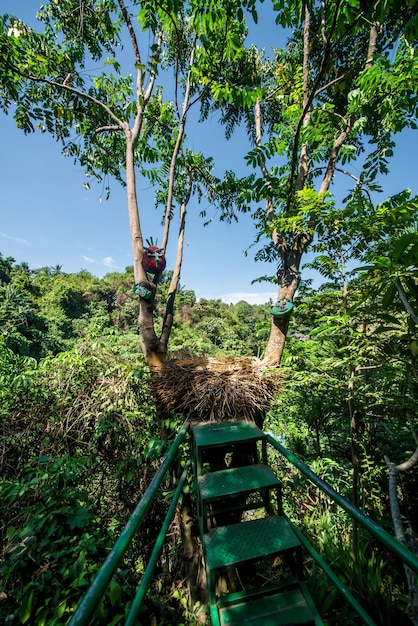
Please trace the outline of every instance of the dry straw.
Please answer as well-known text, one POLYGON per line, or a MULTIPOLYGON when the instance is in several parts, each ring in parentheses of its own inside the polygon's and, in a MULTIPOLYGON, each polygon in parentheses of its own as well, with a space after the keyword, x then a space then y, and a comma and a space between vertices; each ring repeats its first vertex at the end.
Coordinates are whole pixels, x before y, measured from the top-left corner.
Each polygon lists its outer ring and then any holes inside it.
POLYGON ((159 411, 163 414, 179 413, 187 419, 199 421, 213 420, 218 421, 237 419, 251 420, 257 423, 262 421, 279 389, 279 374, 277 370, 266 370, 258 358, 201 358, 193 359, 167 361, 162 368, 153 372, 150 385, 159 411))

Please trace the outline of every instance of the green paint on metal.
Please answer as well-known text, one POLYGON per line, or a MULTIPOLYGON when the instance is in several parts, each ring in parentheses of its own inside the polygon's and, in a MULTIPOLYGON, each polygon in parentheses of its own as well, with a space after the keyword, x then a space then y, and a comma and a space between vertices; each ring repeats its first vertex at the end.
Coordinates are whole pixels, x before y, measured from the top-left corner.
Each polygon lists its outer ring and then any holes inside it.
POLYGON ((152 576, 159 557, 161 553, 169 526, 174 515, 177 503, 181 493, 191 465, 190 459, 186 464, 179 481, 163 524, 159 534, 157 538, 143 577, 131 606, 129 614, 125 622, 125 626, 135 626, 137 623, 136 618, 140 609, 145 596, 151 582, 152 576))
POLYGON ((350 515, 351 517, 355 519, 367 530, 416 573, 418 573, 418 558, 399 542, 375 522, 365 515, 320 478, 269 434, 267 434, 267 439, 270 444, 284 456, 308 478, 350 515))
POLYGON ((258 592, 251 592, 246 595, 235 597, 234 601, 228 602, 230 596, 226 596, 226 601, 218 602, 220 617, 221 626, 229 626, 241 624, 247 624, 253 626, 295 626, 299 624, 323 626, 323 622, 312 600, 306 584, 299 582, 268 589, 264 588, 258 592))
POLYGON ((292 524, 293 530, 300 542, 321 568, 339 591, 347 603, 349 603, 366 626, 376 626, 376 624, 373 620, 358 602, 343 583, 339 579, 334 572, 330 569, 326 563, 301 532, 294 524, 292 524))
POLYGON ((108 587, 127 548, 138 530, 167 471, 174 461, 178 448, 184 439, 189 427, 187 422, 180 431, 158 471, 154 477, 122 532, 98 573, 96 577, 77 608, 68 626, 88 626, 108 587))

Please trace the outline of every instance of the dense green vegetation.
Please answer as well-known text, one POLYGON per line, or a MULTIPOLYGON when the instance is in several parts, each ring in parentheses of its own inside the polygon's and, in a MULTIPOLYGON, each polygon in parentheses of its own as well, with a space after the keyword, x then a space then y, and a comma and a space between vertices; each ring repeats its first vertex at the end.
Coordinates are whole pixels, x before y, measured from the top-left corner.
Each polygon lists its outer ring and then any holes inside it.
MULTIPOLYGON (((26 263, 16 264, 13 259, 0 257, 1 302, 0 309, 1 331, 6 346, 18 354, 39 359, 74 347, 81 340, 106 336, 109 344, 118 344, 118 350, 139 359, 138 320, 139 305, 138 298, 133 291, 134 280, 132 268, 127 268, 124 274, 114 273, 108 274, 101 280, 85 271, 72 275, 62 273, 59 267, 30 270, 26 263)), ((176 335, 170 347, 170 357, 212 356, 221 354, 238 355, 244 354, 258 356, 268 336, 270 315, 268 307, 252 307, 245 302, 229 305, 220 300, 212 301, 201 300, 197 302, 193 291, 180 288, 178 295, 177 310, 175 322, 176 335)), ((155 305, 154 318, 161 326, 170 278, 169 272, 163 279, 160 287, 161 295, 155 305)))
MULTIPOLYGON (((65 624, 153 475, 166 445, 161 428, 169 439, 181 422, 180 415, 161 426, 147 387, 148 371, 138 345, 137 299, 132 292, 132 270, 99 279, 86 272, 65 275, 58 267, 32 270, 25 264, 2 258, 0 302, 1 327, 0 376, 2 543, 0 614, 18 624, 65 624)), ((392 532, 384 454, 395 464, 409 458, 416 446, 412 432, 417 395, 416 328, 398 296, 393 293, 390 316, 386 310, 387 289, 380 293, 381 276, 376 269, 354 275, 345 284, 336 270, 319 289, 301 284, 283 364, 283 387, 264 425, 283 437, 289 448, 366 513, 392 532)), ((405 615, 407 600, 402 570, 393 558, 360 531, 354 556, 351 521, 327 500, 275 457, 278 471, 285 479, 286 508, 380 624, 409 623, 405 615)), ((172 356, 258 355, 269 331, 270 306, 228 305, 220 301, 197 301, 192 290, 180 290, 172 348, 172 356)), ((195 623, 195 616, 185 608, 178 534, 176 525, 145 609, 144 623, 172 624, 195 623)), ((151 517, 127 557, 104 602, 97 623, 119 624, 139 579, 162 514, 170 484, 166 484, 151 517)), ((319 572, 313 568, 315 598, 332 624, 358 623, 319 572)), ((401 508, 410 529, 418 526, 417 472, 403 475, 400 488, 401 508)), ((417 290, 408 291, 408 302, 417 311, 417 290)), ((157 320, 161 313, 157 302, 154 312, 157 320)))
MULTIPOLYGON (((418 267, 417 199, 406 189, 381 202, 377 199, 394 150, 396 133, 416 127, 418 66, 416 45, 418 20, 413 1, 339 2, 274 1, 270 9, 279 34, 266 44, 273 54, 246 45, 247 24, 256 25, 261 5, 254 0, 202 3, 101 1, 53 0, 40 6, 35 29, 8 15, 0 17, 0 110, 11 114, 23 132, 48 132, 62 144, 62 149, 107 189, 115 181, 125 184, 134 266, 99 279, 84 271, 69 276, 60 267, 35 269, 0 256, 0 380, 2 541, 0 610, 6 624, 67 624, 72 612, 147 485, 183 416, 177 414, 161 420, 149 392, 149 366, 162 368, 167 358, 264 355, 263 367, 281 367, 283 383, 264 424, 341 493, 392 533, 387 470, 413 457, 416 446, 418 267), (194 293, 179 287, 186 223, 192 215, 192 197, 215 208, 222 220, 234 221, 240 211, 251 212, 259 259, 271 261, 278 272, 263 279, 277 285, 282 304, 296 305, 292 315, 270 314, 270 307, 197 300, 194 293), (213 157, 200 152, 198 128, 216 113, 228 139, 239 126, 248 130, 247 175, 218 171, 213 157), (161 213, 161 253, 168 252, 169 234, 178 226, 172 272, 149 271, 143 261, 147 254, 137 199, 137 179, 151 184, 161 213), (300 280, 306 250, 315 254, 312 264, 325 278, 319 290, 300 280), (331 193, 337 174, 352 183, 341 201, 331 193), (282 27, 292 31, 286 49, 274 49, 282 27), (167 96, 166 81, 172 82, 176 93, 167 96), (193 106, 197 123, 187 124, 193 106)), ((402 568, 316 490, 274 457, 285 486, 286 509, 380 624, 408 623, 407 610, 413 608, 418 623, 418 591, 414 588, 409 602, 402 568)), ((197 607, 187 607, 177 519, 142 617, 144 625, 194 623, 197 607)), ((101 606, 97 624, 120 624, 143 569, 172 487, 168 481, 101 606)), ((417 473, 397 469, 404 543, 417 550, 417 473)), ((314 597, 330 624, 359 623, 310 561, 314 597)))
MULTIPOLYGON (((127 520, 156 469, 165 445, 147 386, 148 371, 139 347, 138 330, 138 299, 132 291, 133 275, 131 267, 123 274, 109 274, 100 280, 86 272, 70 275, 61 272, 59 267, 31 270, 25 263, 17 264, 10 258, 1 258, 0 312, 0 407, 2 431, 1 467, 2 483, 1 492, 2 592, 0 614, 5 617, 15 615, 15 623, 48 624, 65 623, 127 520)), ((243 301, 232 307, 220 301, 197 301, 192 291, 181 290, 172 356, 257 353, 267 333, 268 307, 252 307, 243 301)), ((129 593, 135 588, 157 531, 162 512, 160 503, 151 516, 110 593, 100 617, 101 623, 118 623, 129 593)), ((176 609, 185 612, 175 585, 181 577, 179 555, 169 557, 173 575, 158 593, 158 623, 177 623, 176 609), (172 607, 165 597, 173 593, 172 607)), ((164 428, 165 435, 182 423, 174 417, 164 428)), ((161 319, 161 311, 157 305, 154 314, 161 319)), ((146 623, 153 611, 151 602, 146 623)))

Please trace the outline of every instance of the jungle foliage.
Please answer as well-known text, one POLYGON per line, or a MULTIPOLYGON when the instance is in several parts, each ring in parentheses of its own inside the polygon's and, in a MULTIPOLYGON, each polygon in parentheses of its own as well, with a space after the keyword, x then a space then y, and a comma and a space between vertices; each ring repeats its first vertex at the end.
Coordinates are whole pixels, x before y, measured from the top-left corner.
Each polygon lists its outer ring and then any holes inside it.
MULTIPOLYGON (((2 542, 0 615, 14 624, 66 624, 156 470, 167 444, 181 423, 181 415, 160 423, 148 387, 149 370, 138 350, 137 299, 132 291, 132 268, 99 279, 86 272, 66 275, 60 267, 31 270, 27 265, 2 256, 0 377, 2 542)), ((378 245, 368 254, 378 261, 363 266, 363 272, 346 273, 337 263, 323 271, 325 282, 317 289, 302 283, 290 325, 290 336, 283 362, 283 386, 268 415, 264 427, 273 431, 303 460, 348 499, 357 498, 358 507, 391 532, 385 454, 396 464, 408 458, 416 447, 413 431, 417 395, 416 326, 391 282, 400 276, 412 311, 417 311, 416 272, 411 236, 407 242, 385 243, 393 274, 378 245), (353 482, 355 462, 358 466, 358 480, 353 482)), ((380 624, 409 623, 405 613, 408 601, 402 571, 397 561, 361 531, 355 559, 352 550, 351 520, 336 510, 332 503, 276 457, 273 462, 283 478, 287 513, 300 524, 318 549, 380 624)), ((179 295, 172 346, 173 356, 258 355, 269 331, 270 306, 197 300, 193 291, 182 288, 179 295)), ((194 624, 199 606, 188 609, 183 591, 179 529, 176 522, 143 611, 143 623, 194 624)), ((172 485, 164 484, 156 508, 126 558, 100 609, 96 624, 121 624, 159 527, 172 485)), ((310 563, 315 599, 331 624, 358 623, 321 572, 310 563)), ((400 485, 401 508, 412 537, 418 522, 417 481, 414 472, 403 475, 400 485)), ((158 324, 163 312, 156 302, 154 314, 158 324)))
MULTIPOLYGON (((70 276, 57 267, 31 270, 27 264, 0 257, 1 556, 0 613, 6 624, 65 625, 143 492, 182 419, 177 414, 162 422, 148 390, 149 371, 138 348, 139 336, 149 329, 142 351, 167 357, 261 356, 274 330, 269 365, 281 363, 283 384, 264 423, 319 474, 383 526, 391 531, 386 458, 396 465, 411 457, 417 445, 416 421, 418 335, 417 246, 417 201, 407 189, 382 202, 375 201, 394 149, 394 135, 406 128, 416 128, 417 16, 412 0, 376 2, 273 2, 276 23, 293 31, 288 47, 267 60, 263 52, 244 46, 247 16, 257 23, 256 2, 165 3, 133 2, 128 12, 123 0, 92 3, 52 0, 40 9, 41 33, 9 15, 0 20, 2 65, 0 106, 24 132, 49 132, 63 144, 64 154, 78 160, 89 175, 107 183, 110 177, 126 184, 135 266, 99 279, 84 271, 70 276), (179 219, 178 250, 182 250, 186 212, 191 195, 218 201, 223 220, 234 220, 238 211, 252 210, 260 258, 273 261, 279 272, 265 279, 280 286, 280 295, 296 304, 293 315, 281 326, 272 322, 270 307, 199 300, 179 285, 181 252, 173 272, 158 277, 158 295, 146 300, 132 292, 133 285, 149 284, 142 266, 143 244, 135 192, 135 168, 153 184, 164 215, 164 250, 174 213, 179 219), (216 109, 229 137, 238 124, 246 125, 251 146, 245 158, 251 173, 239 181, 232 171, 215 180, 212 158, 188 150, 185 119, 192 103, 199 103, 201 122, 216 109), (359 177, 342 203, 328 193, 336 171, 361 162, 359 177), (299 281, 301 260, 308 244, 314 253, 312 265, 325 279, 318 289, 299 281), (124 75, 117 56, 125 28, 129 32, 135 78, 124 75), (157 80, 170 68, 178 90, 175 100, 165 100, 157 80), (137 30, 150 45, 140 52, 131 14, 136 8, 137 30), (85 71, 91 60, 101 66, 92 75, 85 71), (353 263, 362 268, 349 274, 353 263)), ((286 512, 298 523, 379 624, 407 623, 408 602, 402 568, 280 460, 274 460, 284 481, 286 512)), ((141 619, 146 624, 193 624, 197 619, 185 599, 178 520, 173 528, 141 619)), ((128 554, 99 611, 97 624, 120 624, 140 578, 173 485, 166 483, 148 522, 128 554)), ((315 599, 329 624, 359 623, 310 562, 315 599)), ((402 473, 398 491, 408 546, 417 550, 417 473, 402 473)))
MULTIPOLYGON (((72 275, 63 273, 60 267, 31 270, 26 263, 16 264, 13 259, 1 257, 0 313, 1 317, 0 358, 1 480, 1 579, 0 615, 10 623, 45 624, 65 624, 154 475, 172 433, 178 429, 182 418, 174 416, 163 424, 159 423, 148 387, 149 371, 138 348, 138 299, 133 290, 133 268, 98 279, 85 271, 72 275)), ((268 307, 252 307, 244 302, 232 306, 219 301, 197 301, 193 291, 180 289, 173 356, 257 353, 269 315, 268 307), (260 338, 253 332, 256 323, 260 338)), ((170 481, 163 486, 160 503, 148 514, 146 527, 125 560, 98 616, 99 624, 119 623, 140 577, 159 528, 165 506, 165 494, 171 491, 170 481)), ((155 613, 159 623, 177 624, 181 614, 187 615, 183 598, 176 586, 181 578, 181 553, 169 547, 164 559, 172 576, 166 577, 162 568, 159 590, 149 601, 145 621, 150 624, 155 613)), ((162 322, 163 308, 155 305, 156 324, 162 322)), ((170 280, 169 275, 162 280, 163 299, 170 280)))

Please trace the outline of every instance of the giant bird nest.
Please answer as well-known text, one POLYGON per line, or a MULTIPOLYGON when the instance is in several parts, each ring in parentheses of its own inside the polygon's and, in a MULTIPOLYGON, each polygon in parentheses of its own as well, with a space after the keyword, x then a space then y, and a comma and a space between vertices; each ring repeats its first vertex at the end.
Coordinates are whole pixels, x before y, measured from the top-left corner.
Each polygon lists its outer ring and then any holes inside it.
POLYGON ((150 384, 159 411, 164 415, 176 413, 194 421, 218 421, 240 419, 261 423, 280 387, 280 377, 277 370, 265 369, 258 358, 201 358, 167 361, 162 368, 152 372, 150 384))

